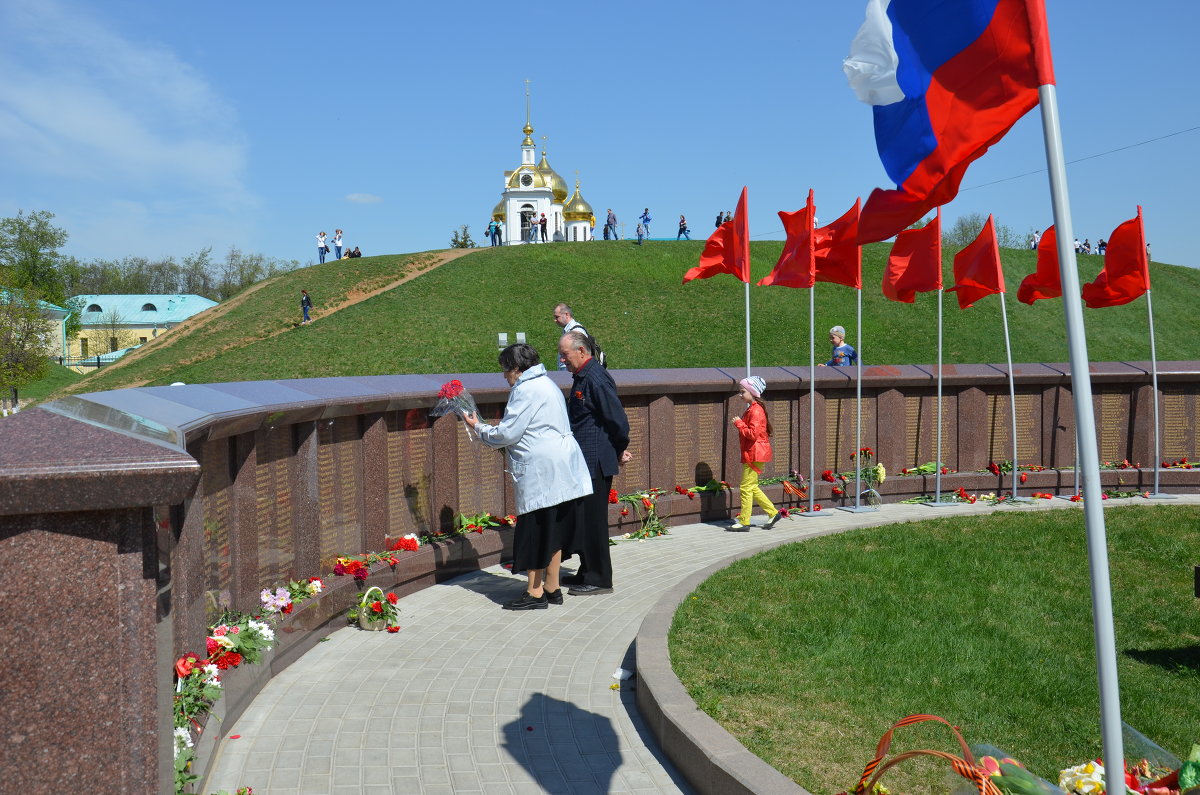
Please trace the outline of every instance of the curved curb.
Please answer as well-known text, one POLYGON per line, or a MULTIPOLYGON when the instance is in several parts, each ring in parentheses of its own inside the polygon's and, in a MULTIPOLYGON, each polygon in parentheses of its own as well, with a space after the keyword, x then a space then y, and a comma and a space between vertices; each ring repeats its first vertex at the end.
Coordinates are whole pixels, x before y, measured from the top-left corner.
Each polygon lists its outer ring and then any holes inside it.
MULTIPOLYGON (((716 795, 813 795, 750 751, 697 706, 673 671, 668 646, 668 635, 675 611, 699 585, 714 574, 738 561, 787 544, 799 543, 813 538, 847 531, 936 518, 936 512, 921 516, 908 515, 880 517, 850 526, 825 529, 797 538, 774 539, 758 547, 723 559, 688 576, 666 592, 647 612, 636 636, 637 708, 662 751, 685 779, 700 793, 716 795)), ((1200 504, 1200 494, 1179 495, 1178 505, 1200 504)), ((974 505, 971 510, 960 515, 975 515, 1005 510, 1001 505, 979 510, 974 505)), ((1075 507, 1075 503, 1039 505, 1037 510, 1060 510, 1075 507)), ((1147 500, 1147 507, 1156 504, 1147 500)))

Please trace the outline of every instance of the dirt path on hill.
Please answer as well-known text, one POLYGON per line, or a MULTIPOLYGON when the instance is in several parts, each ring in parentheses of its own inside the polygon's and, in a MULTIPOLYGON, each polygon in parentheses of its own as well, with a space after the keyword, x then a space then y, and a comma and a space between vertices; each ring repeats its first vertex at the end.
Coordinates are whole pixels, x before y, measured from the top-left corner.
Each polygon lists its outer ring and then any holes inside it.
MULTIPOLYGON (((249 301, 258 290, 291 274, 283 274, 253 285, 238 295, 172 328, 105 368, 111 370, 132 362, 151 351, 163 340, 175 340, 201 331, 210 325, 221 320, 227 313, 249 301)), ((403 276, 382 286, 368 290, 350 289, 344 297, 335 303, 323 305, 319 313, 313 312, 313 320, 326 318, 339 311, 396 288, 411 280, 460 257, 483 249, 455 249, 410 255, 417 258, 418 266, 407 270, 403 276)), ((225 351, 238 348, 291 331, 295 327, 290 325, 264 334, 222 339, 222 344, 203 357, 192 357, 176 362, 181 366, 209 359, 225 351)), ((84 389, 67 388, 49 397, 53 399, 84 389)), ((139 380, 123 384, 120 388, 145 386, 148 380, 139 380)))

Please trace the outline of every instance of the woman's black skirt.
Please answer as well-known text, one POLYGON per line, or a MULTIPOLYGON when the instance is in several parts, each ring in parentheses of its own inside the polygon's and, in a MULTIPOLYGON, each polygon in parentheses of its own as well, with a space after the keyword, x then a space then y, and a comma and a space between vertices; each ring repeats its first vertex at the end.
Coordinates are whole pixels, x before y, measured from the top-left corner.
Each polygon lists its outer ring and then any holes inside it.
POLYGON ((518 516, 514 534, 514 557, 512 569, 514 573, 546 568, 554 554, 572 539, 580 514, 581 503, 579 499, 573 499, 556 505, 543 508, 518 516))

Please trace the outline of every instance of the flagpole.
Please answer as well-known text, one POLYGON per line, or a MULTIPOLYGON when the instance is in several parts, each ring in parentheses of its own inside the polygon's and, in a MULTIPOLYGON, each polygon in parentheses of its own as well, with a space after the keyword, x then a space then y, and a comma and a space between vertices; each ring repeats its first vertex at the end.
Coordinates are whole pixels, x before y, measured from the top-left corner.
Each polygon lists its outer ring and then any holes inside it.
POLYGON ((943 301, 944 289, 939 286, 938 293, 938 326, 937 349, 937 378, 936 425, 935 503, 940 504, 941 500, 942 437, 942 400, 943 378, 943 301))
POLYGON ((744 284, 745 286, 745 334, 746 356, 746 377, 749 378, 751 374, 751 343, 750 320, 750 287, 748 279, 744 284))
POLYGON ((1002 311, 1002 317, 1006 351, 1010 394, 1010 410, 1012 445, 1012 496, 1015 501, 1026 502, 1033 501, 1029 498, 1019 498, 1018 494, 1019 482, 1019 472, 1015 394, 1015 385, 1011 349, 1011 345, 1006 306, 1006 294, 1001 291, 1000 296, 1002 311))
POLYGON ((1159 476, 1161 458, 1160 439, 1159 395, 1157 375, 1156 347, 1151 295, 1151 290, 1147 289, 1146 293, 1149 329, 1152 372, 1152 389, 1154 436, 1154 487, 1153 492, 1146 496, 1153 499, 1174 499, 1176 497, 1160 492, 1159 476))
POLYGON ((814 510, 815 502, 815 369, 815 281, 809 288, 810 300, 809 304, 810 328, 809 340, 810 346, 810 355, 809 376, 810 380, 809 401, 809 505, 807 512, 802 512, 801 516, 808 518, 815 518, 832 515, 823 511, 819 512, 814 510))
MULTIPOLYGON (((1070 354, 1071 384, 1075 411, 1077 452, 1083 473, 1083 503, 1089 564, 1104 759, 1109 760, 1112 770, 1120 770, 1118 760, 1124 760, 1111 587, 1100 481, 1099 462, 1089 366, 1075 253, 1071 245, 1073 234, 1055 84, 1047 83, 1038 88, 1053 211, 1068 345, 1070 354)), ((1109 775, 1106 781, 1108 795, 1125 795, 1126 787, 1122 775, 1109 775)))

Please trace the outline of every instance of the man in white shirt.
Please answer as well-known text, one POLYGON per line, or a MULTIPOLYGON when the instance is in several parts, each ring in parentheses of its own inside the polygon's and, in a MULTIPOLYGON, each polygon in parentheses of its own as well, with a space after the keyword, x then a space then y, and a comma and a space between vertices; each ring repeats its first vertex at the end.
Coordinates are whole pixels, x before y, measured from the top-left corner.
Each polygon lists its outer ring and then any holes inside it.
MULTIPOLYGON (((574 319, 571 307, 564 303, 558 303, 554 309, 554 319, 556 324, 560 326, 563 335, 572 331, 578 331, 587 336, 588 332, 580 323, 574 319)), ((567 370, 565 362, 560 355, 558 362, 558 370, 567 370)))

